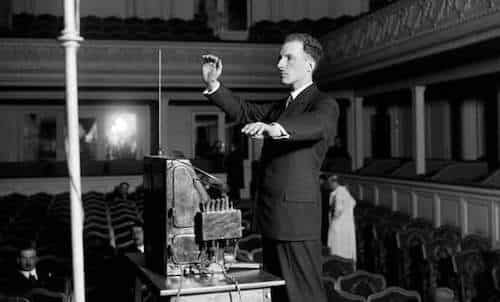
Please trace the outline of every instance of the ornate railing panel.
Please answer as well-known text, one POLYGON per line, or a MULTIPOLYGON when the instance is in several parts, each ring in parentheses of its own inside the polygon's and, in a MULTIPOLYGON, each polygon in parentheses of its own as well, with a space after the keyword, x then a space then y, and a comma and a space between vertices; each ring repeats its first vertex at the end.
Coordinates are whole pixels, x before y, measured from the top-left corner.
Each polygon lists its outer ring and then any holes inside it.
POLYGON ((370 64, 376 64, 380 67, 383 60, 393 59, 403 61, 407 58, 412 58, 426 55, 433 52, 438 52, 450 47, 455 48, 462 45, 466 45, 496 36, 500 36, 500 0, 400 0, 385 8, 377 11, 345 26, 323 37, 323 41, 327 50, 326 68, 322 69, 325 74, 338 75, 350 69, 350 74, 370 68, 370 64), (454 40, 452 45, 446 44, 454 40), (351 70, 356 65, 357 70, 351 70))
POLYGON ((441 184, 419 181, 409 181, 378 177, 361 176, 350 174, 342 174, 342 178, 357 199, 362 200, 409 214, 413 217, 421 217, 432 221, 436 227, 447 224, 460 227, 463 235, 475 233, 491 238, 492 246, 500 246, 500 190, 496 189, 441 184))

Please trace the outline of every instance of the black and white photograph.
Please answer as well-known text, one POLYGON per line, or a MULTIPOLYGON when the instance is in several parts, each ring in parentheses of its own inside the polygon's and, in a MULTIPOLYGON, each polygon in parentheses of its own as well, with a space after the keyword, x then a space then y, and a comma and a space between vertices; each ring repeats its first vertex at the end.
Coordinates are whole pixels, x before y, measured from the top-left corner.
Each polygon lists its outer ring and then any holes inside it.
POLYGON ((11 0, 0 0, 0 192, 0 302, 202 302, 500 302, 500 0, 11 0))

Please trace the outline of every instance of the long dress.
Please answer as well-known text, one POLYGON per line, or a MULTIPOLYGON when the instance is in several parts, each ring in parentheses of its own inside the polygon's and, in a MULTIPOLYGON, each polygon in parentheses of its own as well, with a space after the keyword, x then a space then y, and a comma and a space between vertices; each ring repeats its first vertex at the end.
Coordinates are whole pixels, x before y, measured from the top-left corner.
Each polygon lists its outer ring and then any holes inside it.
POLYGON ((328 246, 332 255, 336 255, 356 261, 356 243, 354 217, 353 211, 356 204, 355 200, 344 186, 338 186, 335 190, 331 192, 329 200, 330 207, 335 206, 334 212, 332 210, 330 225, 328 233, 328 246))

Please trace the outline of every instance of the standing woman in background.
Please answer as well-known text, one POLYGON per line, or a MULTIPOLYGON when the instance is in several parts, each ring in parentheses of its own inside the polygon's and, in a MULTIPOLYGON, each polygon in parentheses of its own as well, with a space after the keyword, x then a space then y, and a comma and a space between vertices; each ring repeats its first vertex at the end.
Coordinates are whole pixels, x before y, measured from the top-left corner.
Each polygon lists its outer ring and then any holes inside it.
POLYGON ((351 259, 356 263, 356 239, 355 232, 354 213, 353 213, 356 202, 345 186, 340 185, 337 175, 331 175, 328 180, 330 183, 333 191, 330 194, 329 202, 330 208, 330 225, 328 233, 328 245, 331 255, 337 255, 346 258, 351 259))

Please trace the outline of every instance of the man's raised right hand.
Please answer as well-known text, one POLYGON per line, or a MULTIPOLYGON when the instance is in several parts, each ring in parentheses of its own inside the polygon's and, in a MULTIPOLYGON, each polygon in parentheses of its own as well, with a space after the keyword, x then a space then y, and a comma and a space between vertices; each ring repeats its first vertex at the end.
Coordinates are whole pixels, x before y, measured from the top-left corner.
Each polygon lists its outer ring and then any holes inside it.
POLYGON ((212 90, 216 88, 218 84, 218 79, 222 72, 222 60, 216 56, 211 54, 207 54, 202 56, 202 78, 208 90, 212 90))

